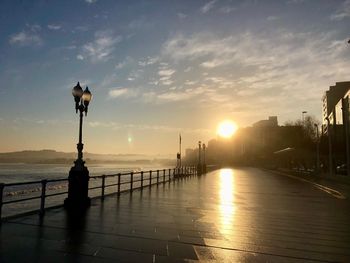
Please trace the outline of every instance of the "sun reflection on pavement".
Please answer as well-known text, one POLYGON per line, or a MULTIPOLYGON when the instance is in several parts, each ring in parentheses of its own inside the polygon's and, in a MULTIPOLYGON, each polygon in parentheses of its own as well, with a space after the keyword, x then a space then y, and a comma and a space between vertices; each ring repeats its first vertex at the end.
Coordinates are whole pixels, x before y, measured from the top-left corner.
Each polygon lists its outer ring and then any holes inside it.
POLYGON ((234 201, 234 192, 235 188, 234 173, 232 169, 221 169, 220 172, 220 205, 219 203, 220 211, 220 232, 223 234, 227 234, 232 232, 233 222, 234 218, 234 214, 236 209, 234 201))

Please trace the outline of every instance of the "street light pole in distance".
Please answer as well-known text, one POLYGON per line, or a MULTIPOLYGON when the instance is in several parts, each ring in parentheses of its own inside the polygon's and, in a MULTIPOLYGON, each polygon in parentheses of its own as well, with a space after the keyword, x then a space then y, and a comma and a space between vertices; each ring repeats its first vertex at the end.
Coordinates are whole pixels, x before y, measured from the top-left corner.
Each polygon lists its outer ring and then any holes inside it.
POLYGON ((315 123, 314 125, 316 129, 316 173, 318 174, 320 171, 320 160, 319 143, 319 129, 318 124, 315 123))
POLYGON ((305 114, 308 112, 306 111, 302 111, 302 124, 305 125, 305 114))
POLYGON ((201 151, 201 147, 202 145, 200 140, 198 143, 198 163, 197 168, 197 172, 200 176, 202 173, 202 166, 201 155, 202 155, 201 151))
POLYGON ((77 114, 79 111, 79 140, 77 146, 77 150, 78 154, 77 159, 74 164, 69 173, 68 182, 68 197, 64 203, 66 208, 77 210, 86 209, 90 204, 90 199, 88 196, 88 192, 89 172, 87 168, 83 159, 83 148, 82 137, 83 115, 87 116, 88 108, 90 102, 92 98, 92 95, 87 86, 84 92, 81 87, 79 81, 76 86, 72 90, 72 94, 74 98, 75 102, 75 109, 77 114))
POLYGON ((329 149, 328 152, 329 162, 328 160, 329 172, 329 176, 332 176, 333 174, 333 155, 332 151, 331 130, 331 126, 330 121, 328 117, 326 117, 327 125, 328 144, 329 149))

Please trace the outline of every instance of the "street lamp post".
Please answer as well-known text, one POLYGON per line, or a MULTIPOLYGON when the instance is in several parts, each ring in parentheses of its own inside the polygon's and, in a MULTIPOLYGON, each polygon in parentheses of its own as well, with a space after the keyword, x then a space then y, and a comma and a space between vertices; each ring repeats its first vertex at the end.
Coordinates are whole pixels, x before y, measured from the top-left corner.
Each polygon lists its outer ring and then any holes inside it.
POLYGON ((76 86, 73 88, 72 92, 75 102, 75 109, 77 114, 79 110, 79 140, 77 145, 78 157, 70 171, 68 181, 69 181, 68 190, 68 197, 65 201, 65 205, 67 208, 82 209, 87 208, 90 204, 90 199, 88 196, 88 192, 89 172, 87 168, 83 159, 83 153, 82 132, 83 118, 84 114, 87 115, 88 109, 89 104, 92 98, 92 95, 87 86, 84 92, 81 87, 79 81, 76 86))
POLYGON ((332 150, 331 131, 331 126, 330 121, 328 117, 326 117, 327 125, 328 141, 328 148, 329 148, 328 152, 329 162, 328 160, 329 170, 329 175, 332 176, 333 174, 333 156, 332 150))
POLYGON ((203 173, 206 173, 206 169, 207 171, 206 166, 206 146, 203 142, 202 148, 203 146, 203 173))
POLYGON ((314 125, 316 130, 316 173, 319 173, 320 171, 320 160, 319 143, 319 129, 318 124, 315 123, 314 125))
POLYGON ((201 153, 201 141, 199 141, 198 144, 198 159, 197 172, 199 175, 202 174, 202 168, 201 153))
POLYGON ((302 111, 302 124, 305 125, 305 114, 308 112, 306 111, 302 111))

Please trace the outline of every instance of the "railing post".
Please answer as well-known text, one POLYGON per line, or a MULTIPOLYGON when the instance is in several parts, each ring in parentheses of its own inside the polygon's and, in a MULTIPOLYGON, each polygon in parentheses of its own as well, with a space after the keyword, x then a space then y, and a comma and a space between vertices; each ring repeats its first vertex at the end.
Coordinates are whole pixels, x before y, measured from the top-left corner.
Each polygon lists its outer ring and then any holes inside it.
POLYGON ((141 171, 141 190, 143 187, 143 171, 141 171))
POLYGON ((171 179, 171 169, 169 169, 169 175, 168 173, 169 181, 170 183, 171 179))
POLYGON ((152 182, 152 172, 150 169, 149 174, 149 186, 151 186, 152 182))
POLYGON ((4 183, 0 183, 0 224, 2 220, 2 214, 3 198, 3 192, 5 185, 4 183))
POLYGON ((45 201, 46 193, 46 189, 47 179, 46 181, 45 179, 41 181, 41 195, 40 212, 39 211, 41 217, 42 216, 43 216, 45 212, 45 201))
POLYGON ((105 175, 102 175, 102 180, 101 195, 101 199, 104 200, 105 192, 105 175))
POLYGON ((131 176, 130 181, 130 191, 134 190, 133 189, 133 172, 131 172, 130 175, 131 176))
POLYGON ((165 169, 163 169, 163 183, 165 183, 165 169))
POLYGON ((159 183, 159 170, 157 170, 157 186, 159 183))
POLYGON ((118 195, 120 195, 120 187, 121 179, 121 175, 122 174, 118 173, 118 195))

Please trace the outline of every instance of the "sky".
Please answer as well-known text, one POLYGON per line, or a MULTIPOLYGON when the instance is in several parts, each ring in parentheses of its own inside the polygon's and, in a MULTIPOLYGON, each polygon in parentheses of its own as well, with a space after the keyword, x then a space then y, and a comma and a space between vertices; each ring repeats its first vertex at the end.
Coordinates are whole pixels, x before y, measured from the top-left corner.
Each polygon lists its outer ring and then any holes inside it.
POLYGON ((222 0, 202 1, 198 0, 122 1, 102 0, 32 1, 0 0, 0 152, 23 150, 54 149, 60 151, 75 151, 78 135, 78 116, 75 112, 71 89, 79 81, 83 87, 88 86, 93 95, 88 114, 84 119, 83 139, 86 151, 96 153, 110 153, 175 154, 178 150, 178 136, 182 135, 183 149, 196 146, 199 140, 205 142, 216 137, 216 127, 222 120, 229 119, 243 127, 276 114, 280 124, 290 120, 300 119, 302 110, 321 120, 322 98, 324 91, 337 82, 350 80, 350 46, 346 43, 350 35, 350 1, 326 0, 282 0, 278 1, 258 0, 237 1, 222 0))

